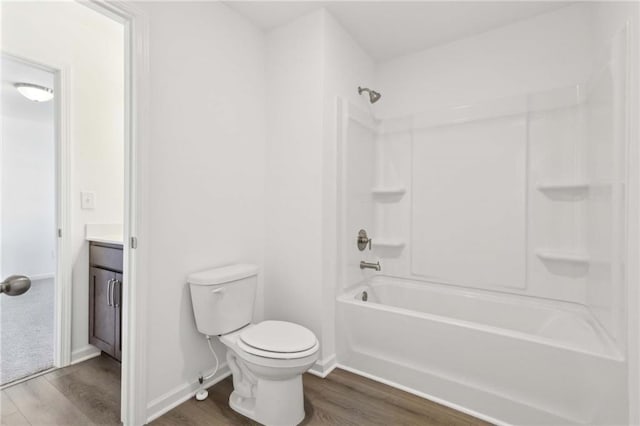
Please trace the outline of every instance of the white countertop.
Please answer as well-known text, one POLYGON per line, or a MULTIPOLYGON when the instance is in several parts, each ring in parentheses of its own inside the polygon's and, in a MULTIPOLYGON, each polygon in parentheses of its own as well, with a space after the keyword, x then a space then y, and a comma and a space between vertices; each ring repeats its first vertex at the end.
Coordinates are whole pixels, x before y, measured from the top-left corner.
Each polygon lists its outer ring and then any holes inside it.
POLYGON ((123 236, 121 235, 105 235, 100 237, 96 236, 91 236, 86 237, 86 240, 94 242, 99 242, 103 243, 116 244, 123 245, 123 236))
POLYGON ((86 224, 85 233, 85 239, 88 241, 123 245, 123 228, 122 224, 86 224))

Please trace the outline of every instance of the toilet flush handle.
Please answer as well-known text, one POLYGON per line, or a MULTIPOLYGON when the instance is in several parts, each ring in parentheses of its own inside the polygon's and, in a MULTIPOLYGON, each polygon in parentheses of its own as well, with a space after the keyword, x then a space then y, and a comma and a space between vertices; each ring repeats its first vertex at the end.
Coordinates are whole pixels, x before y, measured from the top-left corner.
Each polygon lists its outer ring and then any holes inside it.
POLYGON ((211 291, 212 294, 218 294, 222 296, 225 290, 225 288, 218 288, 211 291))

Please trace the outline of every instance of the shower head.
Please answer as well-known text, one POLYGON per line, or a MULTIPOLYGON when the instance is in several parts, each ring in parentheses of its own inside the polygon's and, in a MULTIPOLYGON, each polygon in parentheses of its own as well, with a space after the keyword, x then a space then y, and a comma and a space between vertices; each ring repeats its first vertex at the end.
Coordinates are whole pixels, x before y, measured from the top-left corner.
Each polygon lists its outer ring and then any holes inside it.
POLYGON ((367 88, 358 87, 358 92, 360 95, 364 92, 367 92, 369 95, 369 99, 372 104, 376 102, 381 98, 381 94, 380 93, 367 88))

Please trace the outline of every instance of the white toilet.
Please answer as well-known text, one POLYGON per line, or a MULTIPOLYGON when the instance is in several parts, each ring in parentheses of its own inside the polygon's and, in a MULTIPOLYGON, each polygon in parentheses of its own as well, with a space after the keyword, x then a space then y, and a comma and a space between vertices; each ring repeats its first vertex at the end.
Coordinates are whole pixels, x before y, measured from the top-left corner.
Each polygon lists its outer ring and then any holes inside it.
POLYGON ((248 264, 237 264, 195 273, 188 276, 195 318, 198 330, 208 336, 218 336, 220 341, 227 347, 227 362, 232 372, 234 388, 229 400, 230 406, 236 411, 256 421, 266 425, 281 426, 296 425, 304 419, 302 375, 314 364, 318 357, 319 342, 313 332, 297 324, 281 321, 266 321, 256 324, 251 323, 257 283, 257 266, 248 264))

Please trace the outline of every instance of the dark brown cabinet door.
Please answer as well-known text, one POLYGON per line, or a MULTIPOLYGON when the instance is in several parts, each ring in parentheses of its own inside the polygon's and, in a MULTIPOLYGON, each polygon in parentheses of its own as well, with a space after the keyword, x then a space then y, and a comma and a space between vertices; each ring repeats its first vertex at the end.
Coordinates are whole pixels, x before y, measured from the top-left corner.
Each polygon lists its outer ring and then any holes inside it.
POLYGON ((116 323, 117 309, 114 302, 114 291, 113 287, 116 279, 116 273, 104 269, 92 267, 90 270, 90 304, 89 314, 90 324, 90 343, 110 355, 115 357, 118 344, 119 333, 116 332, 116 323))
POLYGON ((89 342, 114 358, 121 361, 122 345, 121 327, 122 319, 123 279, 122 273, 123 261, 123 249, 120 245, 91 242, 89 249, 90 275, 89 322, 90 326, 89 342))

